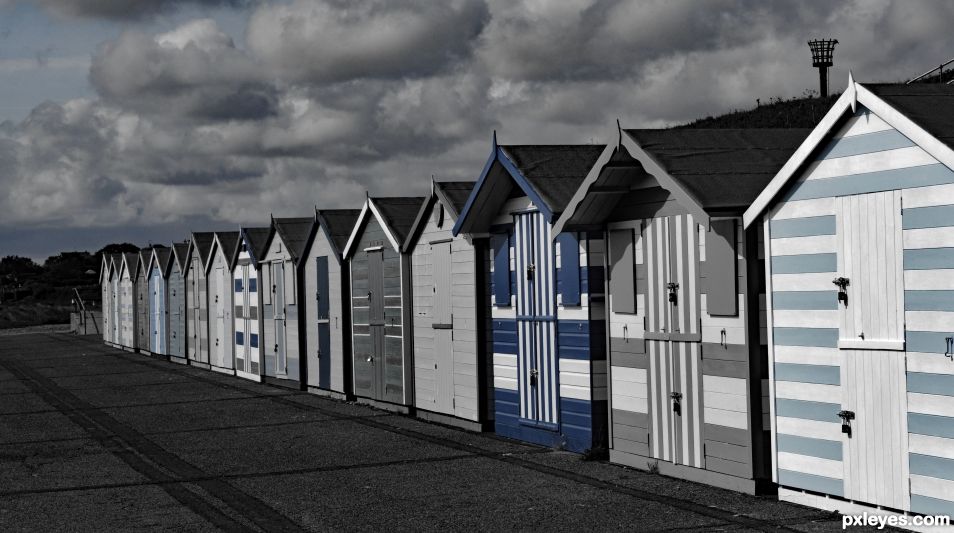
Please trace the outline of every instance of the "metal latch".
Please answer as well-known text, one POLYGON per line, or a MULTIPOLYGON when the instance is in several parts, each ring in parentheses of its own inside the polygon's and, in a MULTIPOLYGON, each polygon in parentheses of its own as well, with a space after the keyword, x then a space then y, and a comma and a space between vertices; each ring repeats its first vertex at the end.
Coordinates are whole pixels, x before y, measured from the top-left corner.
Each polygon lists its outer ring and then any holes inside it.
POLYGON ((678 305, 677 291, 679 287, 679 284, 674 282, 667 283, 667 288, 669 292, 668 297, 668 301, 674 305, 678 305))
POLYGON ((374 363, 374 359, 372 355, 369 354, 366 359, 366 360, 368 363, 372 364, 374 363))
POLYGON ((846 434, 850 439, 852 435, 851 425, 851 421, 855 418, 855 412, 848 410, 840 410, 838 416, 843 420, 842 427, 842 433, 846 434))
POLYGON ((536 270, 535 264, 532 263, 527 266, 526 271, 527 280, 529 281, 533 281, 535 273, 535 268, 536 270))
POLYGON ((945 337, 946 347, 944 355, 948 358, 954 361, 954 337, 945 337))
POLYGON ((839 277, 833 280, 833 282, 839 289, 837 297, 838 302, 843 304, 847 307, 848 303, 848 299, 847 288, 850 283, 849 279, 844 277, 839 277))
POLYGON ((529 373, 530 381, 530 385, 532 386, 536 386, 537 384, 538 370, 536 369, 530 369, 529 373))
POLYGON ((677 415, 681 415, 681 405, 682 393, 678 392, 671 392, 670 397, 673 402, 673 410, 677 415))

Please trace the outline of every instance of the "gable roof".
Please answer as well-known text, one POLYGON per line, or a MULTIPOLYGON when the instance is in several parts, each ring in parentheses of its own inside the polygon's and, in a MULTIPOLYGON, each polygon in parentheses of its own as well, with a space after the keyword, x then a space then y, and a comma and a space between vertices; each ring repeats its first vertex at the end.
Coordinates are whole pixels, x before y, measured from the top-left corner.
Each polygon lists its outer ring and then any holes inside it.
POLYGON ((502 176, 508 176, 511 183, 515 184, 543 214, 548 222, 553 223, 566 208, 569 202, 596 163, 614 149, 605 145, 497 145, 495 137, 492 152, 457 219, 451 233, 456 236, 461 232, 473 233, 475 227, 480 227, 473 217, 478 217, 485 227, 490 224, 486 220, 485 206, 498 206, 507 200, 512 189, 512 184, 501 185, 502 176))
POLYGON ((265 244, 264 250, 267 251, 271 241, 276 235, 281 239, 293 261, 297 264, 304 254, 315 225, 315 217, 301 217, 299 218, 274 218, 273 223, 274 231, 270 234, 272 235, 265 244))
MULTIPOLYGON (((267 246, 274 228, 270 226, 265 227, 245 227, 241 228, 241 238, 247 243, 248 251, 253 262, 256 266, 267 250, 267 246)), ((238 245, 234 253, 233 265, 238 256, 238 245)))
POLYGON ((756 221, 774 199, 799 172, 810 162, 810 158, 841 124, 844 117, 855 110, 860 103, 922 149, 950 169, 954 169, 954 150, 951 145, 954 134, 954 121, 951 117, 951 106, 954 102, 954 87, 943 85, 914 84, 910 85, 878 84, 864 85, 855 81, 849 72, 848 86, 819 124, 807 137, 746 211, 743 216, 743 224, 747 228, 756 221))
POLYGON ((214 250, 219 249, 226 259, 227 266, 231 270, 234 264, 235 257, 237 256, 236 251, 238 247, 238 241, 240 237, 240 232, 236 231, 219 231, 214 233, 214 242, 212 247, 210 247, 210 254, 205 267, 207 273, 212 264, 212 257, 214 250))
POLYGON ((130 279, 134 279, 136 276, 138 265, 138 253, 132 252, 127 252, 122 254, 122 261, 124 266, 129 273, 130 279))
POLYGON ((322 209, 317 211, 317 221, 319 226, 325 233, 340 259, 343 255, 343 251, 347 245, 349 237, 356 226, 357 222, 362 210, 356 209, 322 209))
POLYGON ((196 254, 204 269, 207 266, 215 236, 214 232, 193 232, 190 241, 190 254, 196 254))
POLYGON ((445 212, 449 213, 451 222, 456 221, 474 186, 475 182, 471 181, 463 181, 459 182, 453 181, 440 182, 432 181, 431 193, 422 204, 407 236, 402 245, 402 252, 406 252, 413 247, 427 224, 427 215, 438 201, 443 205, 445 212))
POLYGON ((161 277, 166 278, 169 272, 169 269, 172 263, 172 250, 164 246, 156 245, 153 249, 149 270, 151 270, 153 264, 155 264, 159 270, 161 277))
POLYGON ((189 241, 184 241, 180 243, 173 243, 172 248, 175 262, 179 269, 180 273, 185 274, 188 267, 188 262, 190 246, 189 241))
POLYGON ((382 197, 376 198, 368 197, 351 233, 343 253, 343 257, 349 257, 359 234, 369 216, 374 216, 380 223, 393 248, 397 251, 401 252, 401 246, 411 229, 421 205, 425 201, 425 197, 382 197))
POLYGON ((140 272, 144 275, 144 276, 148 274, 148 270, 152 256, 152 247, 146 247, 148 248, 143 248, 138 252, 137 273, 137 278, 140 272))

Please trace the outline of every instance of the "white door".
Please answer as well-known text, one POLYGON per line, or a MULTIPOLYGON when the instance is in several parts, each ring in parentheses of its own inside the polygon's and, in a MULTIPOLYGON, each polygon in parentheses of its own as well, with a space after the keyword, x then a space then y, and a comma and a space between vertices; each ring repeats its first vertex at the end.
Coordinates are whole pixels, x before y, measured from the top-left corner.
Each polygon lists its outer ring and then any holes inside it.
POLYGON ((453 325, 452 302, 452 271, 451 242, 443 242, 431 245, 432 255, 434 291, 433 309, 434 357, 435 355, 437 393, 435 398, 437 411, 453 414, 455 406, 454 373, 453 325))

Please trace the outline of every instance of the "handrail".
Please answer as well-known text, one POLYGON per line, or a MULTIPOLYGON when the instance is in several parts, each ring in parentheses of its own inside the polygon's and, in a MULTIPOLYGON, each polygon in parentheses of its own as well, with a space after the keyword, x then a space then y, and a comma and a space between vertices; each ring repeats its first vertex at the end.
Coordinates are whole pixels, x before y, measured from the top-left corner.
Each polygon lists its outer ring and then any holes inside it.
POLYGON ((907 81, 906 84, 910 84, 914 82, 918 81, 928 76, 934 72, 939 70, 943 75, 943 68, 948 65, 954 62, 954 57, 946 62, 938 66, 933 68, 926 72, 918 76, 907 81))

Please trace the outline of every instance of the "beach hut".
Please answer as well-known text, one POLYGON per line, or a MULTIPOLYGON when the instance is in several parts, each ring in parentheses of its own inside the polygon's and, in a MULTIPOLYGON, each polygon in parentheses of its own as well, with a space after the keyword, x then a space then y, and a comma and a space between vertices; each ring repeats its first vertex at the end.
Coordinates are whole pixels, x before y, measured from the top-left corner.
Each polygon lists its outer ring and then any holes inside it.
POLYGON ((239 232, 215 232, 208 256, 205 262, 206 279, 208 284, 209 338, 209 361, 211 370, 229 374, 234 374, 233 341, 234 322, 233 317, 233 301, 234 295, 232 277, 232 266, 239 237, 239 232))
POLYGON ((119 343, 124 349, 135 350, 136 346, 136 311, 136 280, 138 257, 138 253, 122 253, 119 280, 120 331, 119 343))
POLYGON ((763 227, 765 241, 772 438, 771 444, 780 499, 852 514, 902 512, 954 515, 954 245, 954 123, 950 120, 954 97, 954 87, 942 84, 885 85, 856 83, 850 78, 845 92, 745 213, 746 228, 763 227))
POLYGON ((603 302, 602 233, 569 232, 555 235, 553 226, 569 200, 595 164, 613 152, 614 147, 598 145, 518 145, 498 146, 495 139, 490 155, 453 229, 453 235, 467 234, 487 247, 488 259, 482 266, 493 294, 488 333, 492 342, 493 364, 494 428, 498 435, 578 452, 605 448, 607 431, 604 306, 603 302))
POLYGON ((189 241, 172 244, 172 255, 166 281, 168 286, 169 344, 168 354, 171 361, 184 364, 188 363, 186 351, 187 337, 186 311, 187 295, 185 280, 185 274, 188 263, 189 241))
POLYGON ((150 349, 151 330, 150 313, 150 287, 148 270, 152 255, 152 247, 141 249, 136 255, 135 287, 136 291, 136 303, 135 307, 136 317, 136 347, 138 351, 148 353, 150 349))
POLYGON ((302 348, 304 340, 301 291, 303 270, 302 265, 303 252, 312 236, 315 225, 315 217, 297 218, 273 218, 271 232, 264 245, 264 252, 260 261, 262 296, 263 345, 261 355, 264 363, 263 374, 265 380, 271 383, 296 388, 302 387, 307 370, 302 348))
POLYGON ((301 353, 306 354, 306 386, 310 392, 340 398, 348 398, 352 391, 352 379, 350 271, 341 254, 356 223, 361 210, 339 209, 316 210, 315 219, 316 226, 302 256, 303 279, 301 283, 303 300, 304 342, 301 353))
POLYGON ((122 347, 120 342, 122 330, 121 317, 120 271, 122 264, 122 253, 110 254, 110 340, 110 344, 115 347, 122 347))
POLYGON ((169 352, 169 315, 168 302, 169 296, 167 280, 168 271, 173 260, 171 249, 157 244, 153 249, 147 271, 149 287, 149 316, 150 332, 149 353, 153 355, 167 356, 169 352))
POLYGON ((492 372, 492 358, 487 356, 485 326, 490 314, 489 300, 482 266, 486 260, 486 247, 476 247, 462 235, 454 236, 451 231, 474 186, 474 182, 432 182, 431 191, 421 208, 402 249, 411 256, 413 320, 414 397, 417 416, 480 431, 488 419, 488 403, 492 395, 488 378, 492 372))
POLYGON ((423 202, 424 197, 404 197, 374 198, 368 197, 364 205, 343 252, 343 257, 349 262, 351 283, 352 349, 353 391, 358 400, 401 412, 408 412, 413 404, 413 364, 410 293, 411 289, 410 256, 401 252, 401 246, 406 238, 423 202))
POLYGON ((187 357, 191 365, 205 368, 209 368, 209 322, 208 289, 206 273, 206 262, 210 256, 214 238, 214 233, 208 232, 197 232, 192 234, 187 254, 186 275, 186 299, 187 357))
POLYGON ((261 361, 262 349, 263 323, 261 312, 263 303, 262 290, 260 290, 261 268, 260 259, 264 256, 266 244, 272 231, 270 227, 241 228, 239 237, 232 261, 234 324, 234 344, 233 351, 236 376, 255 381, 261 381, 263 372, 261 361))
POLYGON ((761 334, 760 310, 762 261, 758 259, 758 231, 743 231, 741 215, 811 130, 803 129, 706 129, 684 128, 660 130, 620 130, 616 153, 598 165, 574 195, 556 225, 555 232, 603 228, 607 239, 606 254, 610 441, 610 461, 748 493, 771 491, 768 425, 763 418, 763 385, 768 376, 767 348, 761 334))
POLYGON ((111 281, 112 271, 112 263, 110 255, 103 253, 101 260, 100 276, 101 290, 101 308, 103 319, 103 341, 107 344, 111 343, 112 330, 111 305, 112 301, 111 292, 112 286, 111 281))

